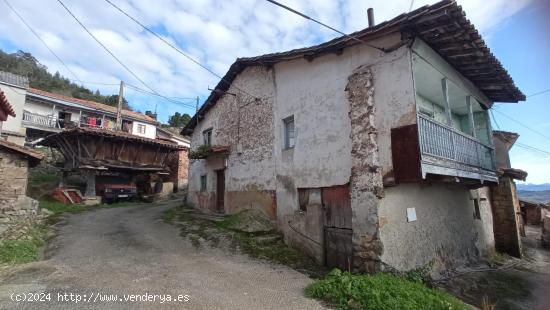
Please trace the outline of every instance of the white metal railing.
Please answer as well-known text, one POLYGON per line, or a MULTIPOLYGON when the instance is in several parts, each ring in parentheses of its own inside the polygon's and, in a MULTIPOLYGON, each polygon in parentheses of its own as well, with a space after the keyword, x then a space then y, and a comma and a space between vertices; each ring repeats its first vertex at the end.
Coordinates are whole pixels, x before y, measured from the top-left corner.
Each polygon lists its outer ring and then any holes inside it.
POLYGON ((59 128, 56 117, 49 115, 42 115, 25 111, 23 111, 23 115, 22 122, 28 124, 36 125, 38 126, 52 128, 59 128))
POLYGON ((418 121, 418 126, 420 142, 420 147, 422 155, 430 155, 465 165, 480 168, 491 171, 495 171, 494 148, 451 127, 437 122, 430 118, 419 114, 418 121))

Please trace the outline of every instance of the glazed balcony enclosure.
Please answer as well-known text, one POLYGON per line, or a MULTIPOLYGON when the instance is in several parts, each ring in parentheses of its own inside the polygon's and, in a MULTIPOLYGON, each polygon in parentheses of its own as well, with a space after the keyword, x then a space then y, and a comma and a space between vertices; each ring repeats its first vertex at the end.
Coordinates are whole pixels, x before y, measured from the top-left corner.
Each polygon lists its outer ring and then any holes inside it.
POLYGON ((446 179, 450 177, 457 181, 463 180, 476 184, 482 184, 486 182, 498 182, 495 166, 495 157, 489 115, 485 106, 471 93, 459 86, 421 57, 414 53, 413 58, 413 71, 415 87, 416 113, 416 124, 392 129, 392 151, 395 177, 397 182, 410 182, 428 179, 446 179))

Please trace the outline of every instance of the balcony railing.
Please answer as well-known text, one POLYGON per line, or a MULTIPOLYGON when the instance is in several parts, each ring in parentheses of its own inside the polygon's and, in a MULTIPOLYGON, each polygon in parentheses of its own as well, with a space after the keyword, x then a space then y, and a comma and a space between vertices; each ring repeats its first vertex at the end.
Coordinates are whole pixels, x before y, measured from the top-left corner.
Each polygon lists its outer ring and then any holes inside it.
POLYGON ((24 111, 22 121, 24 124, 37 126, 41 127, 52 128, 59 128, 58 124, 57 119, 56 117, 49 115, 42 115, 29 112, 28 111, 24 111))
POLYGON ((495 172, 494 148, 449 126, 439 123, 428 117, 422 115, 418 115, 418 125, 421 155, 424 161, 427 158, 447 168, 451 168, 469 171, 481 169, 491 172, 495 172))

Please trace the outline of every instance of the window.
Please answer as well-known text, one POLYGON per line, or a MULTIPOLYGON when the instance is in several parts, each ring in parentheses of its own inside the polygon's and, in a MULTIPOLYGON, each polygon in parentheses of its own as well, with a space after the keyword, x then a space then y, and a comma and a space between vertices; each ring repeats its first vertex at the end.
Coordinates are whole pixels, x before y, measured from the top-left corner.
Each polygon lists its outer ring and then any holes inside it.
POLYGON ((211 142, 212 136, 212 128, 211 128, 204 131, 203 132, 203 144, 206 145, 211 145, 212 141, 211 142))
POLYGON ((137 129, 139 134, 145 134, 146 132, 146 125, 140 124, 139 123, 137 129))
POLYGON ((295 145, 295 131, 294 120, 294 116, 291 116, 283 120, 284 128, 284 148, 287 149, 293 148, 295 145))
POLYGON ((200 180, 200 190, 201 192, 205 192, 207 188, 207 175, 201 175, 200 180))

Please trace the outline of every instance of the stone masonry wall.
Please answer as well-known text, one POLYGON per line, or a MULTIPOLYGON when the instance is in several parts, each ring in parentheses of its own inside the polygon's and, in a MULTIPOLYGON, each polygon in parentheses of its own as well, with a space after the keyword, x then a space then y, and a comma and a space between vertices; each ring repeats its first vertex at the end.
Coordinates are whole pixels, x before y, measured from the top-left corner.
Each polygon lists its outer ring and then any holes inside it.
POLYGON ((520 210, 515 184, 511 178, 507 176, 499 177, 499 182, 498 186, 492 188, 491 192, 492 200, 493 224, 495 239, 495 249, 513 256, 520 257, 522 252, 520 234, 520 225, 518 217, 520 210))
POLYGON ((18 196, 25 195, 27 186, 28 168, 27 160, 20 157, 10 152, 0 150, 0 201, 1 205, 16 201, 18 196))
POLYGON ((346 88, 350 105, 349 117, 351 121, 352 159, 352 165, 350 183, 350 190, 352 214, 353 244, 353 267, 356 272, 378 272, 381 268, 381 256, 383 249, 379 234, 378 209, 379 199, 383 194, 382 178, 378 159, 377 134, 374 121, 374 89, 370 67, 360 66, 349 76, 346 88))
POLYGON ((36 215, 39 211, 38 206, 38 202, 25 196, 27 187, 28 169, 28 161, 11 152, 0 150, 0 223, 6 223, 23 219, 36 215))

